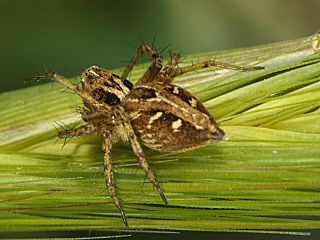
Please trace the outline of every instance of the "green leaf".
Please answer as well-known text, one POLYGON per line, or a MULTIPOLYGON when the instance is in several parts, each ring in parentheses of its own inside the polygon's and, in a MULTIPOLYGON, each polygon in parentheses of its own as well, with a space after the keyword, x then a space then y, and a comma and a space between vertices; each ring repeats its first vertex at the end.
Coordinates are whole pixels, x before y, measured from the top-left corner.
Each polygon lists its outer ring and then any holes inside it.
MULTIPOLYGON (((138 228, 142 231, 167 231, 172 232, 184 230, 200 231, 241 231, 292 234, 307 234, 308 229, 319 228, 320 139, 320 56, 318 50, 319 34, 307 38, 241 49, 199 54, 187 57, 181 66, 187 65, 194 61, 213 59, 239 65, 264 65, 265 70, 241 73, 222 69, 210 68, 177 77, 175 83, 185 87, 201 100, 226 132, 226 140, 183 153, 161 153, 145 148, 146 156, 161 183, 169 202, 169 206, 164 206, 156 190, 145 179, 145 175, 127 144, 118 142, 113 148, 114 169, 118 193, 122 199, 131 229, 125 230, 118 212, 108 195, 103 177, 101 137, 73 139, 64 146, 64 141, 57 141, 55 126, 66 125, 73 127, 81 124, 81 119, 75 112, 75 107, 82 104, 76 95, 63 92, 63 88, 57 83, 38 85, 25 89, 0 94, 0 168, 1 208, 0 235, 32 232, 88 230, 131 231, 138 228)), ((130 79, 135 82, 148 66, 144 64, 135 68, 130 79)), ((114 73, 121 73, 121 68, 114 73)))

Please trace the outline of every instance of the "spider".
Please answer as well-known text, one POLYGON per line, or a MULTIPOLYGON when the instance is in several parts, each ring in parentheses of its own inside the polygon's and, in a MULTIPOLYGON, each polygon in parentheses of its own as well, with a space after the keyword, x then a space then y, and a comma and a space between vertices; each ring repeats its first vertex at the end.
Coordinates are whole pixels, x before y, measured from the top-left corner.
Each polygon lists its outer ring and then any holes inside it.
POLYGON ((113 143, 120 139, 130 143, 135 156, 148 177, 159 193, 164 203, 169 204, 153 172, 150 168, 138 139, 145 145, 152 149, 169 152, 183 151, 208 144, 222 139, 224 135, 223 130, 219 128, 217 123, 200 101, 196 99, 193 95, 184 89, 171 83, 175 77, 196 70, 209 67, 218 67, 241 71, 261 70, 263 67, 246 67, 223 63, 212 60, 206 61, 181 68, 177 66, 181 56, 177 54, 173 54, 165 66, 162 55, 151 47, 141 43, 121 77, 105 69, 95 66, 88 67, 82 74, 80 80, 82 84, 81 88, 70 82, 64 77, 54 72, 48 72, 39 76, 32 77, 31 80, 51 79, 57 81, 67 88, 71 90, 82 98, 84 106, 77 110, 86 124, 71 130, 65 130, 58 133, 58 138, 71 138, 77 136, 93 135, 102 134, 103 138, 102 146, 104 153, 104 176, 106 184, 112 199, 119 211, 125 227, 129 227, 127 219, 121 202, 116 192, 112 166, 111 149, 113 143), (127 78, 137 61, 144 54, 149 55, 154 61, 134 86, 127 78))

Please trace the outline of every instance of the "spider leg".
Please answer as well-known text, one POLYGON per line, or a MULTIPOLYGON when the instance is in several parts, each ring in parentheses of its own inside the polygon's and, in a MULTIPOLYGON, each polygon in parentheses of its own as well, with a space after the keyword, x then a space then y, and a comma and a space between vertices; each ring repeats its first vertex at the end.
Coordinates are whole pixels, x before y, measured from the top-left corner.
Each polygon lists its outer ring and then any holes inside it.
POLYGON ((172 82, 172 81, 174 77, 175 70, 181 58, 180 54, 172 54, 169 61, 168 62, 165 67, 161 70, 160 74, 158 74, 156 81, 168 82, 168 83, 172 82))
POLYGON ((76 112, 80 114, 85 114, 83 113, 91 112, 85 107, 76 107, 76 112))
POLYGON ((102 104, 98 101, 92 96, 86 92, 82 90, 76 85, 66 79, 65 77, 54 72, 47 72, 42 75, 32 77, 27 80, 34 81, 39 81, 45 79, 51 79, 55 81, 57 81, 64 86, 71 90, 78 95, 85 101, 92 103, 92 105, 99 106, 99 108, 107 110, 110 110, 110 107, 106 104, 102 104))
POLYGON ((162 199, 165 204, 168 204, 167 200, 161 188, 159 183, 156 178, 153 172, 150 168, 148 163, 146 160, 144 152, 141 146, 138 141, 137 137, 134 132, 130 123, 127 116, 125 114, 124 110, 119 108, 120 111, 118 111, 119 114, 127 136, 129 140, 134 153, 136 156, 138 161, 144 170, 148 178, 149 178, 153 185, 157 190, 162 199))
POLYGON ((66 130, 60 131, 58 133, 58 137, 61 138, 69 138, 82 136, 87 135, 96 135, 98 132, 97 127, 90 123, 70 130, 66 130))
POLYGON ((150 168, 145 158, 144 152, 139 143, 136 136, 133 131, 132 129, 128 129, 128 137, 135 155, 136 155, 137 158, 140 164, 146 173, 147 176, 150 180, 159 193, 162 199, 165 204, 168 204, 167 200, 161 188, 159 183, 156 178, 153 172, 150 168))
POLYGON ((155 60, 152 63, 142 77, 138 80, 137 85, 139 85, 146 82, 152 81, 160 71, 162 68, 162 61, 163 59, 161 54, 156 51, 155 51, 150 47, 144 44, 141 44, 138 48, 136 53, 135 54, 131 59, 127 67, 124 71, 121 78, 125 79, 127 78, 129 74, 132 70, 134 66, 137 62, 140 57, 144 54, 148 55, 155 60))
POLYGON ((129 228, 128 222, 123 209, 120 199, 117 197, 116 192, 114 179, 112 169, 111 149, 112 145, 112 136, 111 132, 107 130, 103 132, 103 149, 105 153, 104 156, 104 170, 105 182, 107 186, 112 199, 120 212, 121 217, 125 226, 129 228))
POLYGON ((237 71, 243 71, 241 72, 260 70, 265 68, 263 67, 257 66, 253 67, 241 66, 231 64, 220 62, 213 60, 210 60, 202 62, 195 64, 193 64, 189 66, 181 68, 175 68, 171 74, 174 77, 190 72, 205 68, 212 67, 216 67, 234 70, 237 71))
POLYGON ((91 121, 97 124, 98 125, 102 124, 107 126, 108 125, 112 125, 116 122, 114 122, 114 118, 112 114, 108 112, 97 112, 81 111, 81 117, 84 121, 89 122, 91 121))

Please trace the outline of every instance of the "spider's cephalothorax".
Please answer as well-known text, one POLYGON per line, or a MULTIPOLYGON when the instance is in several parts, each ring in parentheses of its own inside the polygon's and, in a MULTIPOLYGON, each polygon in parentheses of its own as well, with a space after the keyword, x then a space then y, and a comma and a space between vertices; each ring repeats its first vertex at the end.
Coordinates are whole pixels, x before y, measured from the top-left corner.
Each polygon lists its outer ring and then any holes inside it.
POLYGON ((87 124, 71 130, 62 131, 57 134, 61 138, 70 138, 76 136, 103 134, 104 170, 105 181, 112 198, 120 212, 124 225, 129 226, 121 203, 116 194, 112 168, 111 149, 112 143, 119 138, 130 143, 134 153, 147 176, 158 191, 163 201, 167 205, 167 200, 145 158, 143 150, 140 145, 138 139, 148 147, 161 151, 183 151, 221 140, 224 134, 206 108, 190 93, 184 89, 171 83, 174 78, 185 73, 212 66, 242 71, 258 70, 262 67, 242 67, 210 60, 181 68, 176 67, 181 56, 177 54, 172 55, 168 63, 163 67, 162 56, 151 48, 145 45, 140 45, 137 52, 133 57, 121 77, 112 73, 108 70, 93 66, 85 70, 81 77, 82 89, 56 73, 51 72, 31 78, 35 80, 50 78, 59 82, 76 93, 83 99, 84 107, 77 110, 81 113, 82 118, 87 124), (155 60, 134 86, 131 82, 126 79, 139 58, 143 54, 147 54, 155 60))
MULTIPOLYGON (((129 81, 125 79, 121 79, 121 77, 108 71, 108 70, 103 69, 96 66, 92 66, 85 70, 81 77, 82 89, 91 94, 97 101, 102 102, 108 105, 112 106, 119 105, 130 91, 133 87, 133 84, 129 81)), ((91 107, 90 102, 85 103, 85 105, 90 108, 91 107)))

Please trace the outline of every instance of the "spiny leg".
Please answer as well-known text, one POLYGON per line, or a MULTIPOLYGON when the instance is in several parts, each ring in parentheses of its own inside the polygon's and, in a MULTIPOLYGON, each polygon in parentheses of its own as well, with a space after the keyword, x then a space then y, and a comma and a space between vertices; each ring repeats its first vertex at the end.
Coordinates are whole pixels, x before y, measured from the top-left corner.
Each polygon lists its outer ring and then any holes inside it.
POLYGON ((85 125, 69 130, 59 131, 58 133, 58 137, 61 138, 69 138, 82 136, 87 135, 96 135, 97 133, 97 129, 94 125, 89 123, 90 124, 85 125))
POLYGON ((105 153, 104 156, 104 170, 105 182, 106 184, 112 199, 120 212, 121 217, 125 226, 129 228, 128 222, 123 209, 120 199, 117 197, 116 192, 114 179, 112 169, 112 164, 111 151, 112 143, 111 138, 112 140, 112 135, 110 131, 105 131, 103 134, 103 149, 105 153))
POLYGON ((140 164, 146 173, 147 176, 150 180, 159 193, 162 199, 165 204, 168 204, 167 200, 161 188, 159 183, 156 178, 153 172, 150 168, 145 158, 144 152, 139 143, 137 138, 132 129, 130 131, 129 129, 128 135, 131 146, 140 164))
POLYGON ((57 81, 63 85, 64 86, 71 90, 81 97, 84 100, 88 102, 92 103, 92 105, 98 106, 103 109, 108 110, 110 110, 110 107, 108 105, 104 104, 102 104, 89 94, 86 92, 82 90, 76 85, 66 79, 65 77, 54 72, 48 72, 41 75, 32 77, 27 80, 32 81, 38 81, 46 79, 51 79, 57 81))
POLYGON ((181 58, 180 54, 172 54, 170 58, 170 59, 166 65, 161 71, 158 75, 156 79, 154 81, 172 82, 172 81, 174 77, 175 70, 181 58))
POLYGON ((138 80, 137 85, 150 81, 150 79, 154 79, 159 72, 162 68, 162 61, 163 59, 161 54, 155 51, 151 48, 145 44, 141 44, 138 48, 137 51, 130 61, 127 67, 124 71, 121 78, 125 79, 127 78, 129 74, 132 70, 134 66, 137 62, 140 57, 144 54, 148 55, 155 60, 153 62, 151 65, 140 79, 138 80))
POLYGON ((168 204, 167 200, 162 190, 158 181, 157 181, 155 176, 153 172, 150 168, 145 158, 145 155, 141 145, 140 145, 132 127, 123 109, 117 112, 119 113, 118 117, 123 120, 121 120, 123 125, 126 132, 126 134, 129 140, 134 153, 136 156, 140 164, 146 173, 147 176, 150 180, 159 193, 162 199, 165 204, 168 204))
POLYGON ((88 109, 89 108, 83 107, 77 107, 76 110, 77 113, 81 114, 81 117, 84 121, 89 122, 96 125, 97 126, 101 125, 106 126, 113 126, 115 123, 115 119, 112 113, 110 112, 102 111, 104 112, 97 111, 99 112, 93 112, 88 109))
POLYGON ((124 71, 122 75, 122 78, 127 78, 127 77, 132 70, 134 66, 137 62, 140 57, 144 54, 148 55, 155 60, 160 57, 162 61, 162 56, 157 52, 147 45, 143 44, 140 44, 135 54, 131 59, 127 67, 124 71))
POLYGON ((108 112, 96 112, 82 111, 82 109, 80 113, 79 109, 80 110, 79 108, 78 111, 80 114, 81 112, 81 117, 84 121, 89 122, 91 121, 96 123, 100 122, 99 123, 107 126, 108 125, 114 125, 115 123, 114 118, 112 114, 108 112))
POLYGON ((187 67, 179 68, 174 69, 174 73, 171 75, 174 77, 190 72, 205 68, 212 67, 216 67, 234 70, 238 71, 242 71, 244 72, 248 71, 252 71, 264 69, 264 67, 257 66, 253 67, 241 66, 225 63, 220 62, 213 60, 209 60, 207 61, 206 61, 188 66, 187 67))
POLYGON ((62 128, 63 128, 63 131, 60 131, 55 127, 59 132, 58 131, 58 136, 60 139, 63 138, 65 139, 63 144, 62 148, 74 137, 78 137, 86 135, 95 135, 98 133, 97 128, 93 125, 89 123, 90 124, 85 125, 72 129, 65 129, 61 124, 57 124, 62 128))

